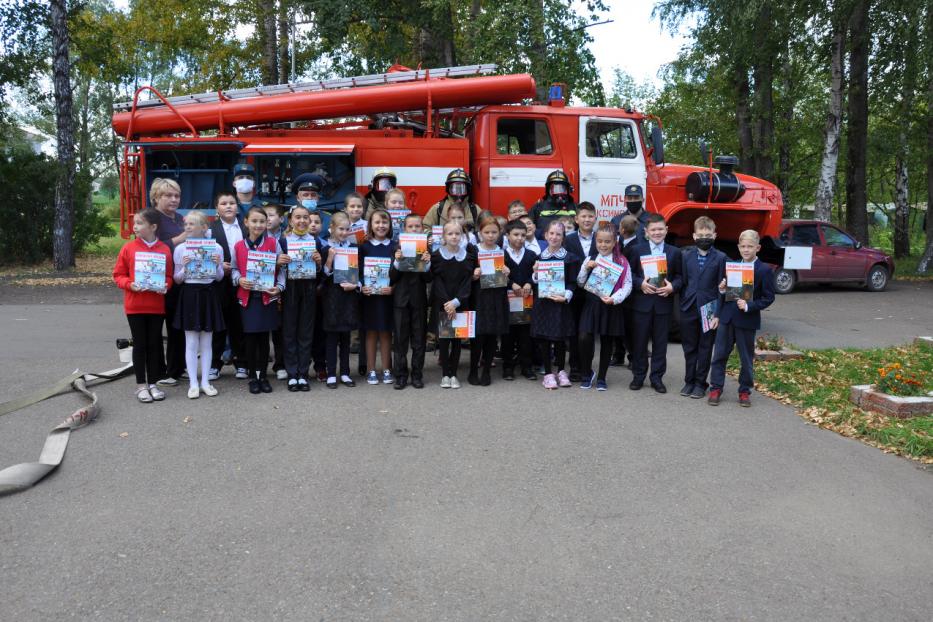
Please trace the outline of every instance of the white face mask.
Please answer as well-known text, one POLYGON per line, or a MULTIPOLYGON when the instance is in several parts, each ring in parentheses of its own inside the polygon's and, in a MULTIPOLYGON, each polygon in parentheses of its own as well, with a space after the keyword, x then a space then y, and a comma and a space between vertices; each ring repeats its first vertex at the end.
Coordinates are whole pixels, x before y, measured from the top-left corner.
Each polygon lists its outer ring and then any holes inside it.
POLYGON ((253 190, 254 186, 254 180, 246 178, 242 178, 234 181, 234 186, 237 192, 243 194, 249 193, 253 190))

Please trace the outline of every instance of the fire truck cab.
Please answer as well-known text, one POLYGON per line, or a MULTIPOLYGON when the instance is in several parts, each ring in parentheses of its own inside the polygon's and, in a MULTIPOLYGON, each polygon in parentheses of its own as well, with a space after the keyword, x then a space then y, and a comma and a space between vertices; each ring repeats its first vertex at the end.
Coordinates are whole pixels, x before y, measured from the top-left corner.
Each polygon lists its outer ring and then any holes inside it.
POLYGON ((232 186, 232 169, 237 162, 251 162, 257 173, 257 195, 263 201, 292 205, 291 181, 302 172, 317 172, 327 181, 319 207, 329 210, 339 210, 348 191, 366 192, 374 171, 385 166, 393 171, 411 209, 422 214, 445 195, 444 181, 451 170, 463 167, 472 177, 474 202, 501 215, 512 200, 521 200, 529 207, 543 195, 545 177, 554 169, 564 169, 574 187, 574 200, 593 202, 602 221, 622 212, 624 187, 636 183, 645 189, 647 211, 663 213, 669 222, 671 242, 689 242, 694 218, 705 213, 716 220, 720 239, 733 240, 746 228, 775 238, 781 223, 782 203, 778 189, 766 181, 733 173, 734 160, 721 158, 717 169, 664 163, 660 121, 633 110, 566 106, 560 86, 552 87, 548 103, 525 105, 535 94, 534 80, 528 75, 488 76, 496 67, 484 65, 426 70, 393 69, 387 74, 168 98, 150 88, 156 97, 147 101, 135 100, 117 105, 112 128, 125 139, 121 171, 121 234, 130 237, 133 213, 148 206, 148 188, 156 177, 172 177, 182 186, 182 209, 210 209, 214 193, 232 186))

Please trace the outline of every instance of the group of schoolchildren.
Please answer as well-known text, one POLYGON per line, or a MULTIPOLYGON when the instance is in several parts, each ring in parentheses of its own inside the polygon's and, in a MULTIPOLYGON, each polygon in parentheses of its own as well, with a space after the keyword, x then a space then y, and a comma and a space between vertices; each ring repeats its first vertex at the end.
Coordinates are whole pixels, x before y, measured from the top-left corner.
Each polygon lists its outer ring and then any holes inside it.
MULTIPOLYGON (((736 346, 740 355, 739 404, 750 406, 755 332, 760 326, 760 312, 774 300, 770 267, 758 260, 759 234, 748 229, 739 236, 740 260, 754 264, 754 292, 750 300, 725 301, 725 255, 714 247, 715 224, 708 216, 695 219, 694 246, 683 251, 665 242, 667 226, 663 215, 645 212, 598 224, 594 205, 583 201, 572 216, 533 221, 520 201, 510 204, 507 219, 485 211, 474 215, 472 231, 465 226, 465 211, 457 204, 447 207, 442 233, 421 256, 424 272, 401 271, 398 233, 433 233, 418 214, 409 213, 395 232, 389 211, 378 207, 365 215, 364 198, 356 192, 346 195, 343 210, 329 215, 326 231, 322 212, 303 200, 285 212, 284 206, 250 206, 242 218, 233 189, 213 198, 217 220, 212 224, 196 209, 184 218, 185 239, 173 247, 159 239, 160 214, 151 208, 134 215, 134 239, 120 251, 113 278, 125 292, 125 308, 132 335, 137 398, 143 403, 164 400, 164 369, 162 322, 183 333, 189 398, 218 395, 211 382, 219 376, 223 352, 230 349, 237 377, 248 380, 250 393, 269 393, 270 340, 275 348, 274 366, 289 391, 310 391, 312 376, 331 388, 356 386, 350 374, 351 333, 359 332, 361 368, 368 383, 423 388, 426 342, 444 319, 452 320, 465 311, 474 311, 475 336, 469 340, 469 385, 490 385, 496 354, 502 357, 502 378, 514 381, 517 369, 529 381, 543 373, 543 386, 606 390, 609 364, 623 361, 627 351, 633 376, 629 388, 638 391, 647 379, 655 390, 665 394, 667 343, 674 310, 674 293, 680 293, 680 327, 686 366, 682 395, 719 404, 728 357, 736 346), (378 290, 364 282, 340 282, 334 277, 339 249, 356 246, 360 273, 368 256, 390 260, 389 285, 378 290), (165 288, 143 289, 136 284, 134 258, 138 251, 165 255, 165 288), (192 278, 185 267, 194 259, 187 240, 212 238, 216 272, 192 278), (507 281, 504 287, 481 287, 480 252, 502 250, 507 281), (291 278, 288 248, 314 241, 315 278, 291 278), (249 279, 246 268, 250 250, 274 254, 276 269, 271 288, 249 279), (611 292, 600 296, 584 288, 600 258, 622 268, 611 292), (563 292, 537 296, 539 261, 563 263, 563 292), (642 261, 661 254, 668 268, 661 282, 645 277, 642 261), (527 322, 513 322, 508 294, 532 302, 527 322), (701 308, 717 300, 710 330, 702 331, 701 308), (600 360, 593 369, 597 340, 600 360)), ((461 338, 437 338, 442 388, 459 389, 461 338)), ((385 195, 386 207, 405 208, 405 193, 394 188, 385 195)), ((172 180, 157 180, 150 192, 158 192, 157 183, 179 192, 172 180)))

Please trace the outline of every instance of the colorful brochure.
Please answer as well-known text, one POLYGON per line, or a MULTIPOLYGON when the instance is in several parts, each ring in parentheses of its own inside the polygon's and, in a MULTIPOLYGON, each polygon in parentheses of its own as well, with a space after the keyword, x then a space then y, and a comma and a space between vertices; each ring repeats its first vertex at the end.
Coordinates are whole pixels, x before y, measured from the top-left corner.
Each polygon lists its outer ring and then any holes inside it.
POLYGON ((185 254, 195 258, 184 266, 186 280, 199 279, 214 279, 217 272, 217 267, 216 255, 220 250, 214 239, 205 238, 190 238, 185 241, 185 254))
POLYGON ((423 253, 427 250, 428 240, 427 234, 421 233, 403 233, 399 235, 399 248, 401 249, 402 257, 398 262, 398 270, 402 272, 426 272, 426 265, 422 258, 423 253))
POLYGON ((353 223, 350 228, 350 233, 353 237, 355 242, 358 246, 362 245, 365 240, 367 231, 367 221, 358 221, 357 223, 353 223))
POLYGON ((537 272, 538 292, 538 297, 543 299, 553 295, 564 296, 566 291, 564 274, 565 266, 563 261, 542 261, 538 262, 537 272))
POLYGON ((135 253, 134 274, 134 282, 141 290, 162 292, 166 287, 166 257, 163 253, 141 252, 135 253))
POLYGON ((666 255, 644 255, 640 256, 640 260, 643 271, 644 278, 654 287, 663 287, 668 274, 667 261, 666 255))
POLYGON ((373 294, 378 295, 383 295, 390 284, 389 275, 389 271, 392 260, 390 258, 378 257, 365 257, 363 271, 363 285, 374 289, 373 294))
POLYGON ((481 271, 480 282, 481 289, 506 287, 508 284, 508 279, 505 273, 504 251, 502 249, 488 250, 480 249, 478 253, 479 266, 481 271))
POLYGON ((338 284, 342 283, 359 284, 359 276, 358 251, 356 247, 334 247, 335 254, 333 264, 333 269, 334 283, 338 284))
POLYGON ((288 265, 288 279, 314 279, 316 276, 317 267, 312 257, 317 250, 314 239, 305 240, 289 239, 287 242, 288 254, 292 261, 288 265))
POLYGON ((718 303, 717 299, 710 302, 700 307, 700 315, 702 332, 707 334, 711 329, 711 323, 717 311, 718 303))
POLYGON ((623 272, 623 266, 602 257, 596 257, 596 265, 592 270, 589 275, 585 284, 584 289, 600 298, 611 296, 616 285, 623 272))
POLYGON ((726 276, 726 285, 725 298, 726 302, 741 299, 751 301, 753 297, 754 285, 754 263, 736 262, 726 262, 725 266, 726 276))
POLYGON ((530 324, 533 305, 533 293, 526 296, 516 294, 511 288, 507 293, 509 305, 509 325, 517 325, 530 324))
POLYGON ((397 237, 404 228, 404 220, 407 215, 411 213, 411 209, 387 209, 392 222, 393 232, 393 237, 397 237))
POLYGON ((439 319, 438 326, 438 338, 447 339, 458 339, 471 338, 475 337, 475 311, 456 312, 455 318, 451 321, 446 314, 442 312, 439 319))
POLYGON ((265 252, 249 250, 247 256, 246 277, 252 285, 251 289, 256 290, 268 290, 274 287, 274 280, 276 264, 276 253, 272 252, 265 252))
POLYGON ((431 240, 431 244, 432 252, 436 252, 443 244, 443 226, 438 225, 434 225, 430 234, 431 240))

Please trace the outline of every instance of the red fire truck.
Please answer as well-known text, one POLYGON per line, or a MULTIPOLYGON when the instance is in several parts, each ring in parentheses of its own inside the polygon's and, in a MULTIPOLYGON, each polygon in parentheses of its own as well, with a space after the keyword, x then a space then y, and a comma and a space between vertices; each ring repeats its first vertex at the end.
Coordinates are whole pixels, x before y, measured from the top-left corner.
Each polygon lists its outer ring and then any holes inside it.
POLYGON ((148 187, 155 177, 173 177, 182 187, 182 210, 209 205, 214 192, 231 187, 234 164, 248 161, 256 168, 259 199, 292 204, 291 181, 303 172, 317 172, 328 181, 320 207, 338 209, 348 191, 366 192, 374 171, 385 166, 393 171, 411 209, 423 213, 444 196, 445 176, 456 167, 466 169, 473 178, 473 199, 482 207, 503 215, 510 201, 521 198, 529 207, 542 196, 546 175, 556 169, 564 169, 575 188, 574 199, 595 203, 601 220, 621 212, 624 187, 634 183, 646 188, 646 210, 666 215, 674 242, 689 240, 694 218, 705 213, 716 220, 720 239, 735 240, 740 231, 751 228, 776 239, 782 216, 782 195, 772 183, 733 172, 734 158, 717 158, 718 169, 664 163, 660 120, 640 112, 621 109, 565 106, 561 85, 552 86, 547 103, 521 104, 536 97, 535 82, 530 75, 496 75, 493 64, 425 70, 396 67, 383 74, 165 98, 151 87, 142 87, 131 102, 116 105, 111 127, 124 139, 120 175, 122 236, 130 236, 133 214, 148 205, 148 187), (139 98, 144 90, 155 95, 146 101, 139 98))

